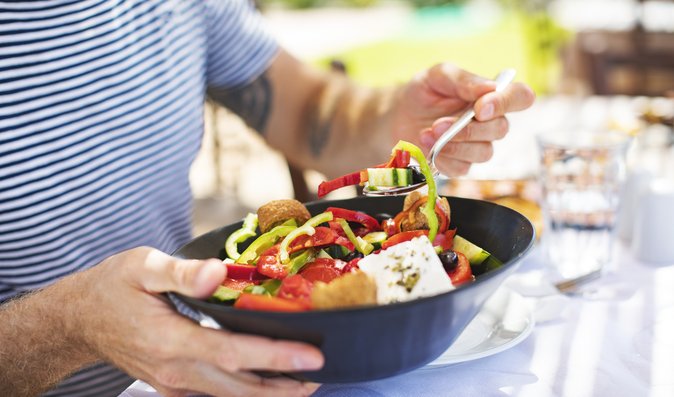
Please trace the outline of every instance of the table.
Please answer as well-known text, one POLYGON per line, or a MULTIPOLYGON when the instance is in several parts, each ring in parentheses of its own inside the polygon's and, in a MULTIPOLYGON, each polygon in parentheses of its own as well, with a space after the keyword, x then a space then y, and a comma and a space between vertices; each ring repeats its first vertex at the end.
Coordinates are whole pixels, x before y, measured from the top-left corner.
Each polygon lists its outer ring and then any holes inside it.
MULTIPOLYGON (((509 350, 477 360, 431 369, 421 369, 389 379, 346 385, 324 385, 314 395, 318 397, 333 396, 359 397, 436 396, 612 396, 674 396, 674 264, 658 266, 635 262, 625 245, 619 245, 616 255, 616 266, 605 277, 590 286, 600 291, 591 298, 571 297, 559 294, 541 295, 541 287, 532 288, 530 281, 539 280, 543 273, 542 257, 536 249, 524 260, 518 272, 504 284, 522 295, 535 312, 536 325, 529 337, 509 350)), ((119 397, 158 397, 156 393, 143 382, 136 382, 119 397)))

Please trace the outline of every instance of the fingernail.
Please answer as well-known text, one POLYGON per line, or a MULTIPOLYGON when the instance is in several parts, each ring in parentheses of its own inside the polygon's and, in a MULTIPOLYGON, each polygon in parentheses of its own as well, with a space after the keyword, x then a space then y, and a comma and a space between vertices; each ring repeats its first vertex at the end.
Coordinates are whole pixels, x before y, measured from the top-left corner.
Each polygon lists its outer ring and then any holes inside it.
POLYGON ((321 358, 314 355, 298 355, 293 357, 293 365, 295 369, 300 370, 315 370, 320 369, 323 365, 323 361, 321 358))
MULTIPOLYGON (((219 267, 224 267, 221 262, 213 260, 209 260, 199 266, 195 279, 196 286, 199 287, 206 285, 213 284, 214 280, 220 277, 220 276, 224 271, 219 267)), ((220 280, 216 280, 217 282, 222 281, 220 280)))
POLYGON ((484 120, 493 118, 494 112, 494 105, 491 103, 486 103, 482 108, 480 112, 480 119, 484 120))
POLYGON ((435 140, 431 133, 426 132, 421 134, 420 139, 421 144, 426 148, 430 148, 434 145, 435 140))

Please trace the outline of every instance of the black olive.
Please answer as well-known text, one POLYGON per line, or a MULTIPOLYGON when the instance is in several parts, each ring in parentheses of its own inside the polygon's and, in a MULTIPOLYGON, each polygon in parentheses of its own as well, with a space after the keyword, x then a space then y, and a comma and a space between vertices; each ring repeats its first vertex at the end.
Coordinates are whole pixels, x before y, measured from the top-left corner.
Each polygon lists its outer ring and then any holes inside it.
POLYGON ((360 258, 364 257, 364 255, 358 251, 354 251, 352 252, 351 252, 342 258, 342 260, 347 262, 351 260, 356 258, 360 258))
POLYGON ((409 168, 411 169, 412 173, 412 181, 414 184, 419 183, 425 182, 425 178, 418 167, 414 166, 410 166, 409 168))
POLYGON ((456 269, 458 262, 458 255, 452 250, 445 250, 438 255, 441 261, 446 272, 450 272, 456 269))

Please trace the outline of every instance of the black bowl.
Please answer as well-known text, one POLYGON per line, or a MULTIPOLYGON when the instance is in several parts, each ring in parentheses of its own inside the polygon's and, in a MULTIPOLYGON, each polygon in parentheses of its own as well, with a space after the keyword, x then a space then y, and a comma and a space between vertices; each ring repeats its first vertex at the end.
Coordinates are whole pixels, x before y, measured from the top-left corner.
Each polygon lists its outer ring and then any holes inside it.
MULTIPOLYGON (((448 197, 451 208, 451 224, 458 229, 459 234, 490 252, 504 262, 504 266, 478 276, 476 281, 439 295, 396 304, 340 310, 291 313, 262 312, 241 310, 175 294, 172 299, 211 317, 221 326, 231 331, 306 342, 319 347, 325 356, 325 364, 322 370, 292 374, 296 377, 320 383, 341 383, 374 380, 407 372, 423 366, 441 355, 456 339, 506 277, 515 271, 520 261, 533 245, 535 232, 532 224, 522 215, 508 208, 484 201, 448 197)), ((308 203, 307 207, 312 214, 317 214, 331 206, 360 210, 372 215, 382 213, 395 214, 402 209, 403 197, 360 198, 308 203)), ((176 251, 174 255, 183 258, 203 259, 223 256, 223 247, 227 236, 243 224, 239 222, 202 235, 176 251)))

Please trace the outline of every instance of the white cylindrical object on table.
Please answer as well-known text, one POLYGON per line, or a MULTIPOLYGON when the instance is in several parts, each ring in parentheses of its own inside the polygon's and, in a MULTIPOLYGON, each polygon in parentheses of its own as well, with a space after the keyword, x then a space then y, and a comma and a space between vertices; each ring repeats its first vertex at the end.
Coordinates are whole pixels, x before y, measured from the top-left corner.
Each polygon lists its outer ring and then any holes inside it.
POLYGON ((635 215, 632 248, 636 259, 644 262, 663 265, 674 264, 674 181, 667 179, 658 179, 649 184, 648 188, 643 190, 639 196, 635 215))

